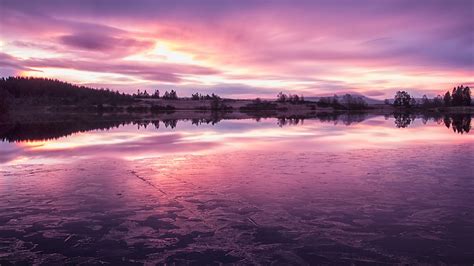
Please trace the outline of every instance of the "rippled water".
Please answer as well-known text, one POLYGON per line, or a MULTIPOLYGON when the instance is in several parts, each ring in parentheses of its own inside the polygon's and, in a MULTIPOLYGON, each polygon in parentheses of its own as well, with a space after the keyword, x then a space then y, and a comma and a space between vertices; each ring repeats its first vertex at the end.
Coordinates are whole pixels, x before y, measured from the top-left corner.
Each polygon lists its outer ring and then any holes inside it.
POLYGON ((405 128, 397 128, 394 118, 375 116, 352 124, 335 121, 305 120, 303 124, 290 125, 276 119, 248 120, 224 120, 214 125, 208 124, 197 126, 190 121, 179 121, 175 128, 144 123, 128 124, 106 130, 96 130, 70 133, 50 139, 46 137, 19 139, 20 133, 10 134, 0 144, 0 263, 40 263, 131 264, 171 262, 205 264, 219 263, 264 264, 275 262, 290 264, 347 263, 457 263, 472 264, 474 260, 474 149, 474 134, 467 132, 459 134, 441 122, 416 120, 405 128))

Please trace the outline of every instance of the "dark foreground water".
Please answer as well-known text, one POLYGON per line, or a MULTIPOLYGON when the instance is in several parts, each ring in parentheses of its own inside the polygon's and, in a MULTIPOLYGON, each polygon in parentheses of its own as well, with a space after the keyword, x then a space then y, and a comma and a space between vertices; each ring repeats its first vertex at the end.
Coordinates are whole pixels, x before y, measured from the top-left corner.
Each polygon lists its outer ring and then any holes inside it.
POLYGON ((99 130, 70 133, 59 123, 47 128, 27 125, 4 127, 4 142, 0 142, 0 264, 20 263, 53 264, 151 264, 168 262, 198 264, 269 264, 274 262, 284 264, 407 263, 455 263, 471 265, 474 261, 474 136, 465 122, 418 119, 414 121, 379 116, 347 121, 295 120, 228 120, 196 126, 196 121, 162 121, 158 130, 155 123, 135 123, 99 130))

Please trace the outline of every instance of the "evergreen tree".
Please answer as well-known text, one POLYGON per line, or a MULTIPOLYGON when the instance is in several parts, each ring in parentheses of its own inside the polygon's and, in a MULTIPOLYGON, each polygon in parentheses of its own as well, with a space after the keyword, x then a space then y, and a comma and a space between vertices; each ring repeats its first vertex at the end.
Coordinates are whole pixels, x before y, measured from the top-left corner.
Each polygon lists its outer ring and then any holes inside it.
POLYGON ((470 106, 471 104, 471 92, 469 87, 468 86, 464 87, 463 85, 453 88, 451 99, 451 106, 470 106))
POLYGON ((470 106, 471 104, 471 92, 469 87, 468 86, 464 87, 464 88, 462 92, 463 98, 463 105, 466 106, 470 106))
POLYGON ((451 106, 452 102, 452 100, 451 95, 449 91, 447 91, 444 96, 443 99, 444 105, 447 106, 451 106))
POLYGON ((455 106, 459 106, 463 105, 463 91, 464 87, 462 85, 454 88, 453 87, 452 98, 452 105, 455 106))

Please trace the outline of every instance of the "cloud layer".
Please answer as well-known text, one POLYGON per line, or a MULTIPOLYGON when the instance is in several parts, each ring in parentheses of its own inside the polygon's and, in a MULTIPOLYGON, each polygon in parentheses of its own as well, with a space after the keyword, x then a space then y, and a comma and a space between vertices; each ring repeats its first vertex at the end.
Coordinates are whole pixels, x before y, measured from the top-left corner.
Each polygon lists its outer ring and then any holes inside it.
POLYGON ((349 91, 365 93, 381 98, 391 96, 395 90, 402 88, 432 95, 458 84, 474 84, 474 23, 472 19, 473 2, 469 0, 379 1, 373 0, 351 1, 347 0, 327 1, 230 1, 226 0, 186 1, 116 0, 88 1, 53 1, 0 0, 0 72, 2 76, 18 74, 59 78, 78 83, 128 90, 139 88, 174 88, 188 95, 192 88, 196 90, 218 91, 222 95, 251 97, 272 95, 281 90, 313 95, 349 91))

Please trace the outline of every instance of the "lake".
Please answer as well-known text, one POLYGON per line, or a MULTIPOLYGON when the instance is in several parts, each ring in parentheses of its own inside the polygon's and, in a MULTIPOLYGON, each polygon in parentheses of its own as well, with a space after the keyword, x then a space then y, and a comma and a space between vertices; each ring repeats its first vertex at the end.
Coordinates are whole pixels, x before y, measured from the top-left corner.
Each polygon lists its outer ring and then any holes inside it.
POLYGON ((109 122, 83 128, 76 123, 65 124, 60 122, 44 125, 2 125, 0 148, 0 264, 16 263, 41 264, 103 264, 181 263, 198 264, 302 264, 393 263, 456 263, 473 265, 474 259, 474 134, 470 131, 470 117, 438 118, 402 116, 366 116, 308 119, 281 119, 273 118, 208 121, 190 120, 109 122))

